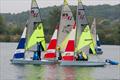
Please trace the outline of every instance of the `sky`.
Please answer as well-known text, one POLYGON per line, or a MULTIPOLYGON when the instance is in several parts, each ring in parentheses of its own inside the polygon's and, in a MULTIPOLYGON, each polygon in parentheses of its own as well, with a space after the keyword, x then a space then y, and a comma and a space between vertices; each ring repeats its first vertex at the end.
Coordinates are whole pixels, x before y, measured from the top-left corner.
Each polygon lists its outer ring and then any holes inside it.
MULTIPOLYGON (((30 10, 31 2, 31 0, 0 0, 0 13, 21 13, 19 12, 30 10)), ((113 5, 120 4, 120 0, 82 0, 83 4, 86 5, 99 5, 106 4, 113 5)), ((63 0, 37 0, 38 6, 41 8, 51 6, 58 5, 62 5, 63 4, 63 0)), ((69 5, 77 5, 77 0, 68 0, 69 5)))

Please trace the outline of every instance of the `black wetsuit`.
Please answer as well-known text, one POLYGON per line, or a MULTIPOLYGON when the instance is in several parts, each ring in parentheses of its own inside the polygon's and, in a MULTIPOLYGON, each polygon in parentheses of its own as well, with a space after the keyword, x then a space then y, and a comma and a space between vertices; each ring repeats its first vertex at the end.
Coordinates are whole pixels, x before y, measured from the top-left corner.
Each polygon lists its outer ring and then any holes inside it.
POLYGON ((37 46, 37 52, 39 60, 41 60, 41 50, 40 43, 38 43, 37 46))
POLYGON ((59 55, 58 60, 61 60, 62 58, 61 51, 58 51, 59 55))

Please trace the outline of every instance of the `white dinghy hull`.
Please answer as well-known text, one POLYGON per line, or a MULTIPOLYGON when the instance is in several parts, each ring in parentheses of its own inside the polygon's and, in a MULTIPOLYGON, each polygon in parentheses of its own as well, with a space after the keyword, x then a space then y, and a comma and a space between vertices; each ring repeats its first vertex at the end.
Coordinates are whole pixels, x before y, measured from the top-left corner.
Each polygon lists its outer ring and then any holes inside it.
POLYGON ((78 67, 76 66, 85 67, 104 67, 106 64, 106 62, 99 62, 95 61, 97 62, 93 61, 61 61, 60 65, 63 66, 74 66, 78 67))
POLYGON ((46 64, 44 65, 51 64, 56 64, 57 62, 57 60, 33 60, 27 59, 29 60, 23 59, 20 60, 16 59, 12 59, 10 60, 12 64, 21 64, 25 65, 25 64, 38 65, 43 65, 46 64))

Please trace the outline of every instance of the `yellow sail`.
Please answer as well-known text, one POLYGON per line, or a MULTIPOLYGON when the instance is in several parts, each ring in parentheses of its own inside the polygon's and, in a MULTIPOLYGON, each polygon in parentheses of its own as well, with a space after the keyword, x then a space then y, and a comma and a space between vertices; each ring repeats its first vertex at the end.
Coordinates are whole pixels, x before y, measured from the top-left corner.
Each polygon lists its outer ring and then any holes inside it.
POLYGON ((28 39, 28 44, 26 46, 26 50, 30 49, 30 48, 36 44, 38 43, 36 42, 41 42, 42 46, 44 49, 45 51, 46 49, 46 45, 44 36, 43 27, 42 23, 40 23, 34 31, 29 40, 28 39))
POLYGON ((64 0, 64 5, 68 5, 68 4, 67 0, 64 0))
POLYGON ((92 44, 92 38, 90 30, 89 25, 87 25, 81 35, 76 49, 78 51, 84 47, 90 44, 91 42, 92 44))

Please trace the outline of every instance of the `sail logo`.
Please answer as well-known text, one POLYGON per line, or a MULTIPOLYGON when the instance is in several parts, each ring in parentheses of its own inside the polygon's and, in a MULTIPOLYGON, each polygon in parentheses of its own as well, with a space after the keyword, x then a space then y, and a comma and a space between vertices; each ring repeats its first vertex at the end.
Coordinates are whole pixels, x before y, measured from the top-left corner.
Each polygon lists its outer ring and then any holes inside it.
POLYGON ((39 13, 39 10, 37 9, 33 9, 32 8, 31 13, 33 17, 37 17, 39 13))
POLYGON ((72 16, 70 16, 66 13, 63 13, 62 16, 62 18, 68 20, 72 20, 72 16))
POLYGON ((84 19, 85 15, 80 12, 78 12, 78 15, 79 19, 84 19))

